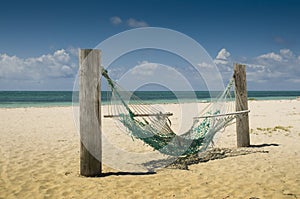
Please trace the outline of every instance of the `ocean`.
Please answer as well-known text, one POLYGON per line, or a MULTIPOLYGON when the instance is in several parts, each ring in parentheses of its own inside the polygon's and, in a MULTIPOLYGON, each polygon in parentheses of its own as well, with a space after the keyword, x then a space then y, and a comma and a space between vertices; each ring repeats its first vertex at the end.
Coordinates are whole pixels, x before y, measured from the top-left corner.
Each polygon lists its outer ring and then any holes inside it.
MULTIPOLYGON (((72 106, 73 92, 71 91, 0 91, 0 108, 6 108, 29 107, 42 107, 65 106, 72 106)), ((214 92, 210 93, 207 91, 198 91, 194 92, 186 91, 181 91, 174 93, 170 91, 137 91, 133 93, 139 98, 147 103, 153 104, 156 103, 178 103, 178 99, 180 99, 180 102, 184 102, 195 101, 194 97, 196 94, 196 100, 200 102, 208 102, 220 93, 218 92, 214 92), (210 97, 212 94, 212 98, 210 97)), ((248 91, 248 100, 278 100, 295 99, 300 96, 300 91, 248 91)), ((110 92, 102 91, 101 98, 102 104, 107 104, 110 100, 110 92)), ((78 101, 78 91, 74 96, 74 102, 78 101)))

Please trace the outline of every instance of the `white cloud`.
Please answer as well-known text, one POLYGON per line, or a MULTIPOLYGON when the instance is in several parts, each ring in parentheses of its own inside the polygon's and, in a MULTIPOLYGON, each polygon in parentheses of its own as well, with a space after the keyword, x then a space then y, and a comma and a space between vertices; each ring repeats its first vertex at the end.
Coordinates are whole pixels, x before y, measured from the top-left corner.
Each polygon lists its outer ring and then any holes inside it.
POLYGON ((150 26, 144 21, 139 21, 133 18, 131 18, 127 20, 127 24, 129 27, 136 28, 141 27, 145 27, 150 26))
MULTIPOLYGON (((60 62, 66 63, 66 62, 70 61, 70 57, 68 53, 63 49, 59 50, 58 50, 54 52, 53 59, 55 59, 60 62)), ((50 56, 51 58, 51 55, 50 56)))
POLYGON ((143 87, 148 89, 151 88, 157 89, 158 87, 171 90, 191 90, 191 82, 189 81, 191 77, 187 77, 179 71, 173 66, 157 63, 153 63, 146 61, 142 61, 132 68, 127 71, 118 79, 118 83, 128 90, 135 90, 143 87))
POLYGON ((231 62, 230 59, 231 54, 224 48, 222 48, 218 53, 215 59, 214 58, 214 63, 218 66, 220 70, 224 70, 228 71, 228 64, 231 62))
POLYGON ((70 47, 65 51, 68 51, 66 52, 70 54, 70 56, 73 56, 78 57, 79 53, 79 48, 71 47, 70 47))
POLYGON ((246 64, 245 64, 250 71, 254 71, 259 73, 266 72, 271 72, 269 68, 263 65, 254 64, 250 64, 248 63, 246 64))
POLYGON ((231 54, 227 49, 223 48, 218 52, 218 53, 215 59, 213 60, 214 62, 217 66, 224 79, 229 79, 231 77, 233 69, 232 68, 231 54))
POLYGON ((61 69, 64 74, 68 76, 73 75, 73 71, 74 72, 70 66, 64 65, 64 67, 63 65, 61 69))
POLYGON ((137 63, 139 64, 135 66, 131 71, 131 72, 133 75, 144 76, 149 76, 153 75, 158 66, 158 64, 156 63, 150 63, 147 61, 143 61, 139 63, 137 63))
POLYGON ((273 52, 265 54, 264 54, 257 57, 257 59, 262 59, 260 60, 264 59, 267 60, 271 60, 279 62, 282 60, 282 56, 273 52))
MULTIPOLYGON (((0 89, 34 88, 34 85, 27 82, 34 81, 40 83, 47 82, 50 89, 54 85, 59 89, 68 83, 68 88, 72 88, 73 79, 77 72, 78 66, 77 60, 78 48, 70 48, 66 50, 61 49, 49 54, 42 55, 37 57, 22 58, 5 54, 0 54, 0 89)), ((296 55, 289 49, 282 49, 278 52, 271 52, 254 57, 234 59, 234 62, 246 63, 247 67, 247 79, 252 90, 254 84, 256 89, 270 88, 275 89, 283 89, 288 88, 296 90, 300 88, 300 55, 296 55)), ((147 61, 140 62, 130 71, 131 77, 136 77, 142 79, 153 79, 153 75, 157 79, 167 79, 175 84, 179 82, 173 80, 179 77, 175 72, 169 71, 169 67, 164 67, 157 63, 151 63, 147 61)), ((224 80, 228 80, 231 76, 233 71, 233 61, 231 54, 225 48, 220 50, 214 61, 221 73, 224 80)), ((197 65, 201 67, 212 67, 207 63, 204 62, 197 65)), ((123 74, 125 72, 118 67, 119 73, 123 74)), ((183 68, 178 67, 179 71, 183 68)), ((40 88, 44 88, 42 84, 40 88)))
POLYGON ((297 79, 288 79, 289 82, 297 84, 300 84, 300 78, 295 78, 297 79))
POLYGON ((300 61, 290 49, 281 49, 278 53, 272 52, 265 54, 259 56, 253 59, 251 64, 249 66, 249 77, 252 82, 258 82, 262 80, 266 80, 265 85, 269 87, 276 85, 282 87, 279 89, 294 88, 298 85, 294 83, 299 83, 296 79, 300 79, 300 61), (258 67, 251 67, 251 65, 256 64, 258 67))
POLYGON ((282 49, 281 48, 280 53, 283 57, 290 58, 294 56, 293 52, 289 49, 282 49))
POLYGON ((74 77, 77 71, 77 64, 72 63, 70 55, 66 50, 62 49, 56 51, 52 54, 48 54, 37 57, 32 57, 24 59, 16 56, 10 56, 6 54, 0 54, 0 79, 25 80, 41 80, 45 79, 74 77))
POLYGON ((290 49, 282 49, 278 52, 271 52, 260 55, 256 57, 252 57, 247 58, 243 57, 239 59, 232 59, 230 53, 225 49, 221 49, 214 60, 214 62, 217 66, 221 73, 224 79, 230 78, 233 72, 233 63, 235 62, 245 64, 247 67, 247 79, 249 83, 251 89, 265 89, 263 88, 281 89, 283 90, 287 88, 290 89, 299 89, 300 87, 299 83, 300 75, 300 56, 297 57, 290 49))
POLYGON ((227 60, 230 56, 231 54, 224 48, 222 49, 221 49, 216 57, 216 59, 227 60))
MULTIPOLYGON (((148 23, 142 20, 138 20, 133 18, 128 18, 130 19, 124 20, 125 25, 127 25, 127 26, 132 28, 147 27, 149 26, 148 23), (125 22, 126 20, 126 24, 125 22)), ((110 18, 110 23, 116 26, 119 25, 123 24, 123 20, 118 16, 114 16, 110 18)))
POLYGON ((114 25, 118 25, 122 23, 122 19, 121 18, 117 16, 114 16, 110 18, 110 22, 114 25))
POLYGON ((200 63, 197 65, 202 68, 214 68, 215 66, 211 64, 204 62, 200 63))
POLYGON ((228 61, 227 60, 215 59, 214 58, 214 63, 218 65, 224 65, 228 64, 228 61))

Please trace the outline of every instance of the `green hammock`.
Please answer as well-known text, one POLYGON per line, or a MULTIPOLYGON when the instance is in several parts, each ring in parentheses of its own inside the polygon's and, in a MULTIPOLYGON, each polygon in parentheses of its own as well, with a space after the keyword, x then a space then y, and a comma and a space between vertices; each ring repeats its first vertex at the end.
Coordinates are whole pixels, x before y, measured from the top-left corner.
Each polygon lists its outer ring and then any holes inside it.
POLYGON ((168 117, 172 114, 168 113, 162 113, 156 106, 146 105, 137 98, 133 93, 124 90, 115 82, 110 78, 106 70, 102 69, 102 74, 107 81, 112 93, 111 99, 113 106, 109 113, 106 117, 112 117, 117 119, 125 128, 132 137, 140 140, 162 153, 173 156, 180 156, 198 153, 206 149, 212 141, 216 133, 221 129, 227 126, 235 118, 235 114, 222 114, 229 112, 228 108, 224 107, 224 103, 226 104, 231 98, 232 93, 231 89, 233 85, 233 78, 229 83, 223 93, 219 97, 217 101, 206 108, 201 116, 194 119, 192 127, 185 134, 178 135, 171 130, 171 123, 168 117))

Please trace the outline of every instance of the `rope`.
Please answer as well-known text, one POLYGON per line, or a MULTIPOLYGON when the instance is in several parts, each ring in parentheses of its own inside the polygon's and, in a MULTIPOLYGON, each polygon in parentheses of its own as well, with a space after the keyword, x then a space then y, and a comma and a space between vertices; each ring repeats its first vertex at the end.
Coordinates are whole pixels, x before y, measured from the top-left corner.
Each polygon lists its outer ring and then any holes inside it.
POLYGON ((113 107, 109 113, 121 123, 128 131, 133 138, 139 139, 162 153, 175 156, 193 154, 206 149, 212 141, 215 135, 218 131, 226 126, 234 119, 236 115, 244 113, 245 112, 233 112, 228 109, 233 109, 231 98, 231 89, 234 84, 234 80, 231 79, 223 92, 219 96, 216 102, 206 107, 202 112, 201 116, 195 118, 192 126, 187 132, 179 136, 171 130, 171 123, 168 117, 170 115, 162 113, 157 107, 150 105, 146 105, 136 96, 132 92, 126 91, 119 85, 110 78, 106 70, 102 69, 102 73, 111 88, 111 100, 113 107))

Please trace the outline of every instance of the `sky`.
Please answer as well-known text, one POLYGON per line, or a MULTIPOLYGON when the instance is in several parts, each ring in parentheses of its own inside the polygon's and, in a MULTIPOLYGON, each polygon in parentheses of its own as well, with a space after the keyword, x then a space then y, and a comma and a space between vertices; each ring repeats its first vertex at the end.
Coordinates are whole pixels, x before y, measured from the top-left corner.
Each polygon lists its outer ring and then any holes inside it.
MULTIPOLYGON (((94 48, 100 43, 110 37, 127 30, 145 27, 158 27, 171 29, 182 33, 195 40, 206 50, 213 60, 225 81, 229 78, 232 73, 233 63, 237 62, 247 64, 247 82, 249 90, 300 90, 300 1, 296 0, 243 0, 217 0, 196 1, 190 0, 148 0, 140 1, 136 0, 118 1, 114 0, 106 1, 87 0, 83 1, 67 1, 59 0, 43 1, 31 0, 23 1, 12 0, 1 2, 0 13, 0 90, 72 90, 78 69, 78 48, 94 48)), ((165 53, 153 52, 148 50, 131 54, 118 60, 115 69, 125 64, 127 69, 131 66, 135 74, 148 76, 155 73, 157 78, 163 78, 157 73, 153 72, 161 62, 181 71, 185 71, 185 76, 189 76, 184 68, 190 66, 183 60, 174 63, 175 58, 165 53), (139 73, 138 69, 142 67, 150 72, 139 73)), ((192 81, 194 89, 200 90, 205 88, 201 86, 197 87, 192 81)))

